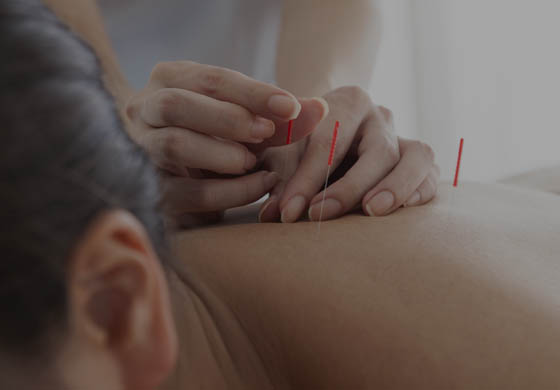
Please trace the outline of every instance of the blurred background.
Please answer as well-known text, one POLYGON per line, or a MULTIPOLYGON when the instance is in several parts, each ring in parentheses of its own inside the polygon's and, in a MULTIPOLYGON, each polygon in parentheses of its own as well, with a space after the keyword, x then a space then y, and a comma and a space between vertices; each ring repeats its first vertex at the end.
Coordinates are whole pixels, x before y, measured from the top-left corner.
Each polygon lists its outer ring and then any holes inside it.
MULTIPOLYGON (((490 181, 560 162, 560 97, 560 0, 379 0, 383 23, 383 36, 371 90, 375 102, 389 107, 395 114, 397 132, 403 136, 422 139, 434 147, 444 180, 452 178, 455 168, 459 139, 466 138, 461 176, 463 180, 490 181)), ((158 61, 188 59, 238 69, 247 69, 248 64, 258 64, 250 75, 268 82, 271 73, 258 70, 273 67, 274 47, 259 47, 254 58, 239 59, 234 56, 240 45, 259 45, 260 39, 249 34, 236 37, 235 44, 201 48, 197 43, 212 35, 229 36, 231 14, 238 12, 251 13, 267 2, 269 12, 281 12, 281 0, 246 0, 241 7, 230 0, 175 0, 175 13, 163 13, 152 0, 138 0, 133 3, 152 3, 150 15, 126 1, 100 0, 103 12, 120 61, 132 83, 140 89, 146 82, 151 69, 158 61), (215 16, 211 23, 206 20, 182 22, 183 15, 197 13, 197 7, 214 7, 215 16), (192 34, 197 37, 187 46, 160 37, 169 35, 170 29, 175 29, 178 34, 192 34), (216 52, 231 51, 231 63, 220 63, 216 52), (151 37, 137 41, 137 45, 129 45, 135 36, 151 37), (137 56, 138 51, 150 52, 149 56, 137 56), (123 17, 131 22, 123 26, 123 17)), ((274 35, 279 19, 255 17, 255 21, 268 20, 264 34, 274 35)))

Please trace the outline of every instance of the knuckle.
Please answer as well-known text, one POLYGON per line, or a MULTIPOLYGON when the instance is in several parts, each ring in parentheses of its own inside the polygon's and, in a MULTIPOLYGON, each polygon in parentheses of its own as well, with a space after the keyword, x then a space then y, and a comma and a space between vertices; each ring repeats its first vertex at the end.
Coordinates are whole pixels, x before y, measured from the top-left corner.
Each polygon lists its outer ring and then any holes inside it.
POLYGON ((179 93, 172 90, 164 90, 157 91, 154 98, 156 109, 162 121, 167 124, 174 123, 177 118, 177 115, 180 110, 181 101, 182 99, 179 93))
POLYGON ((431 146, 426 143, 422 142, 420 142, 420 148, 426 160, 433 164, 433 163, 435 160, 435 154, 431 146))
MULTIPOLYGON (((246 91, 244 97, 247 103, 247 107, 259 107, 262 103, 262 95, 261 86, 257 84, 250 82, 252 83, 247 84, 246 91)), ((234 72, 244 78, 247 77, 240 73, 234 72)))
POLYGON ((346 95, 350 98, 355 101, 358 100, 368 99, 369 101, 369 96, 366 91, 362 88, 358 86, 347 86, 339 88, 339 91, 346 95))
POLYGON ((181 140, 180 136, 175 133, 171 132, 162 137, 161 143, 161 154, 163 157, 164 161, 168 164, 176 165, 180 156, 180 152, 179 154, 181 140))
POLYGON ((382 105, 378 106, 379 110, 381 113, 385 121, 392 124, 394 121, 394 116, 393 111, 382 105))
POLYGON ((201 73, 199 77, 199 82, 200 90, 205 94, 210 96, 215 95, 218 91, 222 90, 225 84, 226 78, 226 73, 224 69, 218 67, 208 66, 201 73))
POLYGON ((351 112, 355 113, 358 112, 360 116, 365 116, 371 109, 374 105, 370 97, 369 93, 362 88, 358 86, 344 86, 335 91, 341 94, 341 98, 344 106, 351 107, 351 112))
POLYGON ((218 126, 220 127, 229 134, 231 134, 232 138, 237 138, 241 135, 249 136, 249 130, 252 128, 254 120, 254 116, 248 112, 242 109, 237 107, 233 107, 228 114, 217 116, 218 126))
POLYGON ((135 101, 131 99, 126 103, 125 108, 125 115, 127 119, 132 120, 137 117, 138 113, 140 112, 140 108, 138 103, 135 101))
POLYGON ((364 158, 368 158, 373 161, 380 161, 386 166, 389 171, 393 169, 400 161, 401 157, 398 147, 394 147, 392 144, 388 143, 388 144, 383 145, 364 152, 362 155, 364 158))

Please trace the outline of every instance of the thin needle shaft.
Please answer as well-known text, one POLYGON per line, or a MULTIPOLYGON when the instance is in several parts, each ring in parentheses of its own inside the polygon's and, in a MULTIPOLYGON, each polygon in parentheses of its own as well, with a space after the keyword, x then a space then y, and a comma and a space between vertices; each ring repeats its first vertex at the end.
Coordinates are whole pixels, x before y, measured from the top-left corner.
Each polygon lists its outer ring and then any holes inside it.
POLYGON ((457 163, 454 181, 453 186, 457 188, 460 169, 462 154, 463 150, 464 140, 462 137, 460 140, 460 144, 459 149, 457 163))
POLYGON ((330 170, 333 163, 334 156, 339 127, 340 125, 339 121, 336 121, 334 129, 333 134, 330 151, 328 162, 328 167, 326 176, 321 205, 320 212, 318 227, 318 236, 320 235, 321 227, 323 212, 324 204, 326 196, 326 192, 328 184, 328 179, 330 174, 330 170))
POLYGON ((326 191, 328 183, 328 179, 330 174, 330 166, 329 164, 327 171, 324 187, 322 200, 321 204, 319 220, 318 227, 318 235, 320 235, 322 218, 323 214, 323 209, 326 196, 326 191))

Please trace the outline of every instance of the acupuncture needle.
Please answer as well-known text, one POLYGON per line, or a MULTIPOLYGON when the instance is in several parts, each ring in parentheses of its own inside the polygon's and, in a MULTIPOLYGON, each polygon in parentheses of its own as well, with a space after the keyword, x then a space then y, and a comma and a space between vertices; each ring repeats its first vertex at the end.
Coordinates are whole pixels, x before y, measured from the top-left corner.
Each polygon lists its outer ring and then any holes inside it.
MULTIPOLYGON (((461 138, 459 146, 457 162, 454 179, 453 184, 453 188, 457 188, 458 186, 459 175, 461 166, 462 155, 463 155, 464 138, 461 138)), ((451 214, 454 208, 455 202, 455 190, 452 189, 450 196, 450 202, 447 219, 447 225, 451 224, 451 214)))
POLYGON ((326 196, 326 192, 328 184, 328 180, 330 175, 330 172, 333 161, 337 138, 340 124, 339 121, 336 121, 334 129, 332 138, 330 151, 329 155, 328 164, 325 182, 324 187, 322 200, 320 210, 320 214, 318 224, 318 236, 320 235, 322 218, 323 214, 323 209, 326 196))

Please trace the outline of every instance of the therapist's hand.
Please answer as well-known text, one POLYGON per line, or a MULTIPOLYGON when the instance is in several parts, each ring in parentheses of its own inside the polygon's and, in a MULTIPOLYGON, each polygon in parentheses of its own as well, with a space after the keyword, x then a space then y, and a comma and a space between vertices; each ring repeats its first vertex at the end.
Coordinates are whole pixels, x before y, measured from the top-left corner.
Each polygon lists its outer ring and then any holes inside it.
POLYGON ((325 108, 321 102, 313 99, 299 100, 289 93, 277 87, 256 81, 237 72, 222 68, 185 61, 158 64, 153 71, 149 82, 145 89, 133 96, 127 105, 128 130, 132 138, 146 150, 152 160, 162 171, 166 211, 183 225, 205 222, 212 222, 220 217, 223 210, 253 202, 269 192, 277 182, 278 174, 266 171, 253 172, 257 162, 257 155, 269 146, 284 144, 288 120, 298 117, 294 131, 294 141, 305 137, 325 115, 325 108))
POLYGON ((335 182, 327 188, 322 218, 326 220, 339 217, 361 206, 366 215, 384 216, 404 205, 413 206, 425 203, 432 199, 436 193, 439 169, 434 163, 434 153, 429 146, 421 142, 398 138, 394 132, 392 114, 388 109, 373 104, 367 93, 356 87, 342 87, 324 96, 330 107, 330 113, 310 136, 294 145, 267 152, 264 167, 281 173, 283 179, 276 184, 268 201, 262 206, 259 218, 262 223, 275 221, 294 222, 306 213, 312 221, 319 219, 321 201, 334 125, 337 120, 341 122, 331 174, 330 182, 335 182))

